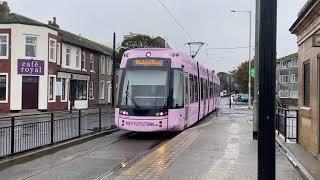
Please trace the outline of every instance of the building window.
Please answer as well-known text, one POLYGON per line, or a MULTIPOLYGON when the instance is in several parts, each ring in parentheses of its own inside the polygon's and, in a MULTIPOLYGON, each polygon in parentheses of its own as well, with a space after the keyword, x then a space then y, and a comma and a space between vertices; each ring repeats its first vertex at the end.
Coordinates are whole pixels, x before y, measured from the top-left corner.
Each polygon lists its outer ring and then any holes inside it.
POLYGON ((94 83, 95 82, 91 81, 89 83, 89 99, 94 99, 94 83))
POLYGON ((92 54, 90 54, 90 71, 93 72, 94 72, 94 55, 92 54))
POLYGON ((60 65, 61 59, 61 45, 59 42, 57 45, 57 64, 60 65))
POLYGON ((71 53, 71 49, 70 48, 66 48, 66 66, 70 66, 71 53))
POLYGON ((292 67, 298 67, 298 59, 292 59, 292 67))
POLYGON ((106 67, 105 56, 101 56, 100 66, 101 72, 101 74, 105 74, 106 67))
POLYGON ((287 69, 288 67, 288 62, 286 61, 282 61, 281 64, 281 69, 287 69))
POLYGON ((107 60, 107 74, 110 75, 112 74, 112 61, 111 57, 108 57, 107 60))
POLYGON ((291 83, 297 83, 297 74, 291 74, 291 83))
POLYGON ((288 75, 280 75, 280 82, 281 84, 285 84, 289 82, 289 80, 288 75))
POLYGON ((304 75, 303 88, 304 92, 303 101, 303 105, 306 107, 310 107, 310 92, 311 94, 310 90, 311 82, 310 83, 311 77, 311 71, 310 62, 306 62, 308 63, 304 63, 303 68, 304 75))
POLYGON ((79 68, 80 66, 80 50, 76 50, 76 67, 79 68))
POLYGON ((33 37, 27 36, 26 39, 25 55, 27 57, 36 57, 37 53, 37 37, 33 37))
POLYGON ((100 98, 101 100, 105 98, 105 81, 100 81, 100 98))
POLYGON ((296 99, 298 98, 298 91, 290 91, 290 97, 296 99))
POLYGON ((48 91, 49 97, 49 102, 55 102, 55 76, 51 75, 49 75, 49 93, 48 91))
POLYGON ((107 97, 107 103, 111 103, 112 89, 112 85, 111 81, 107 81, 107 86, 106 84, 107 88, 107 93, 106 91, 107 97))
POLYGON ((52 39, 50 39, 49 42, 49 61, 52 62, 56 62, 56 47, 57 49, 56 44, 56 40, 52 39))
POLYGON ((61 86, 62 90, 61 94, 62 92, 61 97, 61 101, 65 101, 63 102, 67 101, 67 87, 66 89, 67 85, 67 82, 65 78, 62 78, 61 81, 61 86))
POLYGON ((8 59, 8 36, 9 38, 8 34, 0 34, 0 59, 8 59))
POLYGON ((75 99, 78 100, 87 100, 87 81, 79 80, 77 80, 76 83, 76 90, 75 99))
POLYGON ((84 70, 85 72, 86 68, 86 53, 84 52, 83 51, 82 56, 83 56, 81 62, 81 70, 84 70))
POLYGON ((7 96, 8 98, 8 75, 6 74, 0 74, 0 103, 7 103, 8 101, 7 96))
POLYGON ((287 90, 280 90, 279 93, 279 98, 288 98, 289 96, 289 91, 287 90))

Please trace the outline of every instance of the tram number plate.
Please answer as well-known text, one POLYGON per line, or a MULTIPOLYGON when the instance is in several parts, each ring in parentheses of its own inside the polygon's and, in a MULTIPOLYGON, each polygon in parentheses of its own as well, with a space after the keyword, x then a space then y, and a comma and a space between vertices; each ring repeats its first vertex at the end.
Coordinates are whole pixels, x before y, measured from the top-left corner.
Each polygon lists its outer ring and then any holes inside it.
POLYGON ((126 125, 131 126, 158 126, 158 124, 154 122, 126 122, 126 125))

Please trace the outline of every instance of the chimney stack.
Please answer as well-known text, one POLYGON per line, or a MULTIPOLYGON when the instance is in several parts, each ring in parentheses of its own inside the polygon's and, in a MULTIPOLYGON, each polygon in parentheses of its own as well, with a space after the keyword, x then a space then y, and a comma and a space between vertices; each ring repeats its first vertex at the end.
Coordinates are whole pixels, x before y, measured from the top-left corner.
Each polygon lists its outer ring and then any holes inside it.
POLYGON ((0 1, 0 20, 3 21, 8 21, 9 13, 10 13, 10 9, 7 2, 6 1, 2 1, 2 4, 0 1))
POLYGON ((53 21, 48 21, 48 25, 50 25, 51 26, 59 29, 59 25, 57 24, 56 17, 53 17, 53 21))

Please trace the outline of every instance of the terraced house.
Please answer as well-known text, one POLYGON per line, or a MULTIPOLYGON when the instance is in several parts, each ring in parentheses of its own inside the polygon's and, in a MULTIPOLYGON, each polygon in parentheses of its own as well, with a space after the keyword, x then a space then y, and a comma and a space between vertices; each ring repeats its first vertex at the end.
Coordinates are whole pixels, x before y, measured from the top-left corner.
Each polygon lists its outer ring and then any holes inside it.
POLYGON ((298 106, 298 99, 299 89, 298 91, 299 83, 298 79, 299 75, 298 57, 298 53, 294 53, 284 57, 277 59, 277 67, 276 71, 277 83, 277 93, 278 97, 283 105, 287 107, 294 107, 298 106))
POLYGON ((54 18, 46 24, 15 13, 10 13, 10 9, 7 3, 3 1, 0 5, 0 112, 19 111, 26 109, 34 109, 42 111, 65 110, 72 108, 82 109, 98 105, 111 103, 111 78, 112 68, 111 49, 103 45, 61 29, 54 18))

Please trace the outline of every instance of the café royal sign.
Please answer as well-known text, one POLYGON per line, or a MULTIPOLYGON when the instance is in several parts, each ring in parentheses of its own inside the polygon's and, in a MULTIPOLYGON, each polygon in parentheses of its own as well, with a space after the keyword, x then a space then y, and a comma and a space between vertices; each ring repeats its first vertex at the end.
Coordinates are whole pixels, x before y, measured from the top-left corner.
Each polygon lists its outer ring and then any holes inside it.
POLYGON ((31 75, 44 75, 44 61, 40 60, 26 59, 18 59, 18 63, 17 68, 18 68, 17 70, 18 74, 31 75))

